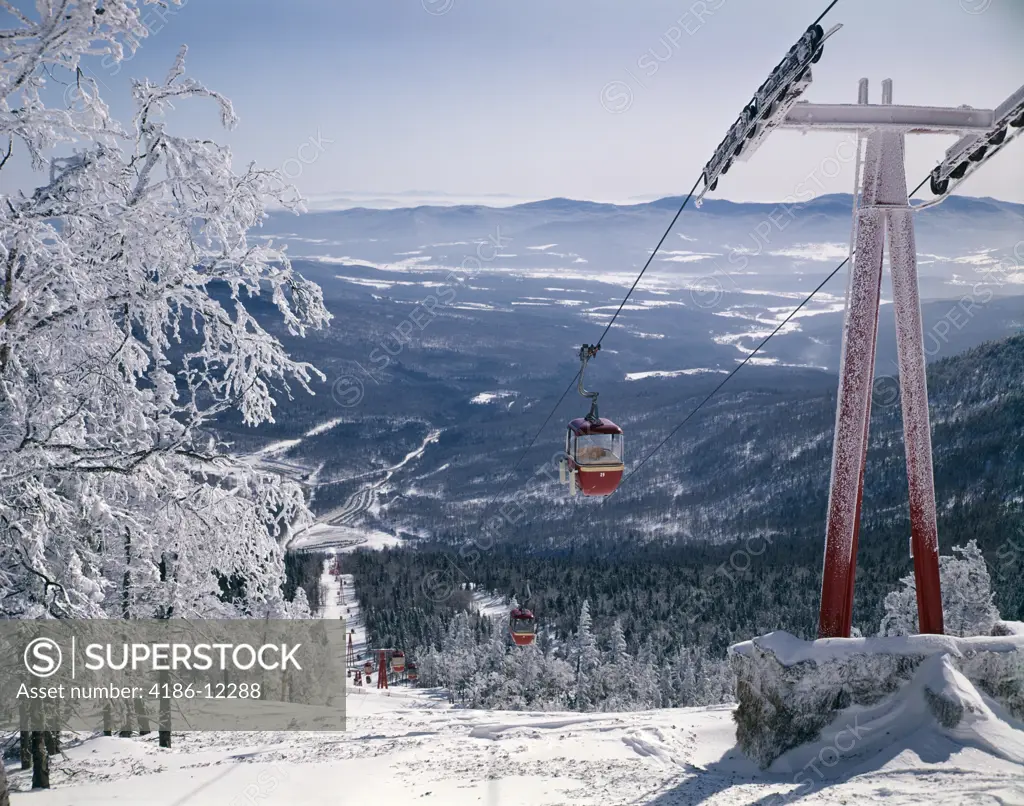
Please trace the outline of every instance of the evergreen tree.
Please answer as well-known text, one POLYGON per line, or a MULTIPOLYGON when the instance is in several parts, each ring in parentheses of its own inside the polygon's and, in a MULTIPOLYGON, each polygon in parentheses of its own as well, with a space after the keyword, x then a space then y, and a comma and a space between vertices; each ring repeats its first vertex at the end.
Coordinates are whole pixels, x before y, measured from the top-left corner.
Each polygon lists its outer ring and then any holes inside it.
POLYGON ((980 635, 989 635, 1000 615, 995 607, 990 577, 985 561, 975 540, 971 540, 964 546, 954 546, 952 550, 956 556, 942 558, 945 562, 940 565, 943 599, 944 625, 946 633, 959 636, 980 635))
POLYGON ((622 666, 632 661, 628 654, 628 648, 621 621, 621 619, 616 618, 612 625, 610 633, 609 663, 622 666))
POLYGON ((680 654, 681 667, 680 672, 680 683, 679 687, 680 695, 680 705, 685 706, 691 706, 699 703, 697 688, 697 683, 692 655, 692 653, 688 652, 680 654))
POLYGON ((311 610, 306 592, 303 587, 297 587, 292 601, 288 604, 286 609, 289 617, 299 619, 307 619, 312 617, 311 610))
POLYGON ((601 664, 600 653, 592 629, 589 601, 585 599, 582 605, 576 636, 576 708, 581 711, 591 710, 598 695, 598 670, 601 664))

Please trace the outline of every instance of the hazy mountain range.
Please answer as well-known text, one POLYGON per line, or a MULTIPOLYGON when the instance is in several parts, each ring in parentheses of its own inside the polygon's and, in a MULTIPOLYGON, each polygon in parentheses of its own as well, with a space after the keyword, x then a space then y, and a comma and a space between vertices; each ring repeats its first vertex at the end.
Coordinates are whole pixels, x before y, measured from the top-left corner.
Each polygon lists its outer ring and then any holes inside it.
MULTIPOLYGON (((358 209, 293 216, 274 212, 261 234, 288 242, 298 269, 322 284, 334 321, 330 329, 303 340, 283 336, 292 353, 317 365, 327 376, 312 398, 299 391, 279 405, 276 424, 254 433, 233 421, 223 423, 241 451, 269 447, 263 458, 292 465, 307 476, 320 513, 342 505, 358 492, 361 517, 421 534, 485 506, 573 377, 580 344, 596 342, 679 204, 677 199, 625 206, 557 199, 508 207, 453 206, 389 210, 358 209)), ((587 386, 601 392, 601 412, 627 427, 627 457, 631 464, 657 443, 847 255, 851 218, 850 197, 826 196, 787 211, 779 206, 708 201, 701 209, 685 210, 660 259, 653 264, 604 341, 602 351, 588 369, 587 386)), ((798 454, 805 439, 822 462, 816 489, 826 482, 847 276, 845 269, 724 389, 709 412, 683 429, 607 516, 620 525, 658 510, 680 529, 710 516, 697 499, 725 507, 734 470, 750 464, 764 469, 765 444, 780 455, 778 413, 806 412, 810 420, 787 424, 782 432, 798 454), (721 468, 702 453, 719 444, 721 429, 732 429, 721 468), (702 446, 696 476, 693 445, 702 446)), ((919 214, 917 236, 924 293, 925 346, 931 361, 1024 330, 1024 226, 1024 207, 988 199, 956 198, 919 214)), ((521 490, 562 444, 565 421, 586 412, 586 404, 571 389, 507 489, 521 490)), ((559 523, 565 490, 545 484, 528 493, 534 525, 559 523)), ((880 376, 896 374, 892 305, 883 306, 876 369, 880 376)), ((893 389, 883 383, 885 406, 894 404, 893 389)))

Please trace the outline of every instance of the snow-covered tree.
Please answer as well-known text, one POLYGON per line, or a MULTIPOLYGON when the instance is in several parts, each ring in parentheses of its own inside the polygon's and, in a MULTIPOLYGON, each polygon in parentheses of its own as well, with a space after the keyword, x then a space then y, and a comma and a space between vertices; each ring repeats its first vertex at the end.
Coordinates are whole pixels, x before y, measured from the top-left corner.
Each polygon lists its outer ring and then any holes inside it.
POLYGON ((296 590, 292 600, 288 605, 287 611, 289 616, 294 619, 307 619, 312 617, 307 594, 300 585, 296 590))
POLYGON ((596 639, 592 631, 592 620, 589 608, 589 601, 583 600, 575 640, 576 700, 577 709, 583 711, 590 709, 599 696, 598 686, 599 682, 598 669, 601 664, 601 658, 596 639))
POLYGON ((628 653, 628 647, 620 618, 613 622, 610 633, 609 648, 609 662, 618 665, 625 665, 633 662, 628 653))
POLYGON ((452 620, 440 648, 420 648, 413 653, 417 659, 420 686, 447 688, 451 702, 468 707, 514 709, 565 709, 573 679, 569 664, 549 653, 544 653, 536 644, 525 647, 510 646, 503 623, 481 618, 482 637, 474 630, 468 613, 460 612, 452 620))
POLYGON ((946 558, 943 581, 943 598, 944 624, 947 633, 961 636, 974 635, 989 635, 999 616, 991 586, 991 580, 985 560, 975 540, 970 540, 966 546, 954 546, 952 550, 958 556, 946 558))
POLYGON ((146 36, 138 0, 41 0, 33 5, 1 2, 10 29, 0 30, 0 118, 0 172, 13 156, 44 172, 36 190, 0 193, 0 592, 0 616, 9 618, 238 616, 290 614, 282 595, 284 539, 290 522, 305 509, 300 489, 238 462, 209 430, 219 414, 236 409, 250 426, 272 420, 274 397, 296 384, 308 390, 314 368, 293 360, 246 307, 245 297, 267 295, 291 333, 301 335, 330 321, 319 288, 294 272, 285 254, 271 244, 250 244, 247 232, 262 221, 267 201, 296 208, 297 199, 274 171, 233 171, 230 151, 214 142, 176 135, 166 116, 178 100, 210 100, 227 128, 237 122, 229 100, 185 75, 184 47, 163 82, 133 81, 134 118, 126 126, 114 120, 82 62, 85 57, 120 59, 146 36))
POLYGON ((606 634, 608 650, 602 655, 592 628, 592 619, 588 601, 580 613, 576 632, 568 641, 552 639, 546 650, 540 642, 521 648, 508 641, 504 623, 460 611, 452 618, 439 646, 419 647, 412 652, 418 663, 419 686, 446 688, 452 703, 471 708, 606 711, 632 711, 663 707, 695 706, 731 701, 734 680, 727 660, 710 657, 703 648, 683 648, 672 654, 658 656, 649 636, 636 656, 629 654, 623 630, 613 623, 606 634))
POLYGON ((609 631, 608 650, 601 671, 601 688, 603 689, 605 702, 601 704, 603 710, 630 710, 637 703, 637 688, 633 679, 636 667, 635 660, 628 652, 628 647, 621 621, 617 618, 612 624, 609 631))
POLYGON ((146 35, 137 0, 37 2, 35 13, 3 5, 18 27, 0 32, 0 136, 46 175, 37 190, 0 195, 0 423, 0 587, 6 617, 257 615, 285 612, 281 600, 282 540, 287 524, 304 506, 300 490, 234 460, 208 429, 217 415, 235 408, 250 425, 273 420, 274 395, 307 386, 315 369, 292 358, 246 307, 246 297, 266 295, 294 335, 329 322, 320 289, 294 272, 283 250, 247 239, 271 201, 295 208, 297 200, 276 173, 251 167, 234 172, 229 150, 213 142, 176 135, 166 115, 180 99, 210 100, 227 128, 237 122, 229 100, 185 75, 184 48, 163 82, 134 81, 135 114, 129 126, 115 122, 80 62, 84 56, 120 58, 146 35))
POLYGON ((683 666, 679 671, 679 697, 681 705, 687 706, 699 703, 698 694, 698 686, 695 667, 693 663, 687 662, 683 666))
MULTIPOLYGON (((944 626, 946 634, 959 636, 988 635, 999 618, 991 588, 991 581, 985 561, 975 539, 962 546, 952 546, 953 555, 940 556, 939 564, 944 626)), ((901 579, 899 589, 888 594, 885 599, 885 611, 878 635, 885 636, 915 634, 918 628, 918 615, 915 577, 911 574, 901 579)))

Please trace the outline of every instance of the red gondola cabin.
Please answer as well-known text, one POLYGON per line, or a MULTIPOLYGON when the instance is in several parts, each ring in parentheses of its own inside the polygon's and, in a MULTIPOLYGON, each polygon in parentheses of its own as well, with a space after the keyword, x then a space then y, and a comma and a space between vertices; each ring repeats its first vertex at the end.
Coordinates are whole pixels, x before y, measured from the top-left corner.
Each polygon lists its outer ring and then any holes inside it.
POLYGON ((533 643, 536 635, 536 620, 531 611, 524 608, 518 608, 511 611, 509 624, 511 636, 514 643, 519 646, 527 646, 533 643))
POLYGON ((394 650, 390 662, 390 671, 396 674, 401 673, 406 667, 404 652, 400 650, 394 650))
POLYGON ((579 417, 569 423, 566 438, 566 457, 562 466, 563 474, 567 472, 570 493, 574 495, 577 485, 584 496, 608 496, 618 487, 624 473, 623 454, 623 430, 609 419, 598 418, 594 421, 579 417))

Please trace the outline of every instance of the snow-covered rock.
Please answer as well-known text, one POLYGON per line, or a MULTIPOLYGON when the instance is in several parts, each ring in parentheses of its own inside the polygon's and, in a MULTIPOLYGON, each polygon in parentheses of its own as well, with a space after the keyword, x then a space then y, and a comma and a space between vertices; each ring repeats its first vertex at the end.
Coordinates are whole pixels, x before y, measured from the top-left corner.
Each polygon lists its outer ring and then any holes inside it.
POLYGON ((809 643, 784 632, 777 632, 732 646, 729 654, 737 680, 737 738, 739 747, 764 768, 792 749, 820 741, 826 728, 846 709, 872 707, 910 685, 922 664, 935 658, 946 658, 955 670, 1014 718, 1024 719, 1024 635, 960 638, 935 635, 921 635, 879 638, 820 639, 809 643))
POLYGON ((854 706, 841 712, 821 733, 817 740, 790 750, 775 760, 770 768, 772 772, 791 773, 818 767, 825 778, 847 775, 856 767, 871 768, 879 753, 891 755, 908 748, 924 756, 935 752, 937 744, 974 747, 1011 762, 1024 765, 1024 732, 999 704, 979 691, 957 668, 953 658, 946 653, 925 658, 907 685, 871 707, 854 706))

